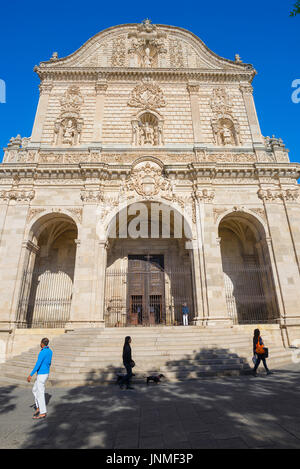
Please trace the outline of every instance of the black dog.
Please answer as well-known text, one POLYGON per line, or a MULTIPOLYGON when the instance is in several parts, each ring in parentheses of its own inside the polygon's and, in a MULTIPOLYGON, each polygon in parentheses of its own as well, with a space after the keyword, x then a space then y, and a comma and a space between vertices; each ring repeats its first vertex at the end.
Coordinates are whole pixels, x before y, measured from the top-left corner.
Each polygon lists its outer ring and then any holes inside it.
POLYGON ((164 377, 163 373, 158 375, 148 376, 147 379, 147 386, 151 380, 152 381, 156 384, 160 383, 162 377, 163 379, 164 377))
MULTIPOLYGON (((121 380, 127 375, 125 374, 117 374, 117 379, 115 384, 120 384, 121 380)), ((136 375, 132 373, 132 376, 134 376, 136 375)))
POLYGON ((121 381, 125 375, 123 374, 119 374, 118 373, 117 378, 116 384, 120 384, 121 381))

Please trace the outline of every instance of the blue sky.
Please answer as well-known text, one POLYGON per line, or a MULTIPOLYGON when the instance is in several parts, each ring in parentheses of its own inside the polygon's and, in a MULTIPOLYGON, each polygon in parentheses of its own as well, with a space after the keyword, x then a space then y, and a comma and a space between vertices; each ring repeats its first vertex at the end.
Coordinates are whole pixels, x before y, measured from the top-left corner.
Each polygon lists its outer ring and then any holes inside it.
POLYGON ((77 49, 92 36, 110 26, 127 23, 138 23, 148 17, 153 23, 174 25, 190 30, 204 41, 209 48, 220 56, 232 59, 237 52, 245 62, 253 64, 258 73, 254 80, 254 96, 263 135, 281 137, 289 150, 291 161, 300 162, 300 143, 299 139, 300 121, 300 104, 292 103, 292 82, 300 77, 300 50, 299 46, 300 16, 294 18, 288 17, 294 0, 254 0, 247 2, 227 0, 177 2, 173 1, 124 1, 104 2, 91 0, 79 1, 52 0, 52 2, 30 1, 12 1, 1 4, 0 53, 0 78, 6 82, 6 104, 0 104, 0 160, 3 155, 2 148, 8 143, 10 138, 19 134, 23 137, 30 137, 39 95, 38 88, 39 80, 32 68, 41 61, 48 60, 54 51, 58 51, 60 57, 68 55, 77 49))

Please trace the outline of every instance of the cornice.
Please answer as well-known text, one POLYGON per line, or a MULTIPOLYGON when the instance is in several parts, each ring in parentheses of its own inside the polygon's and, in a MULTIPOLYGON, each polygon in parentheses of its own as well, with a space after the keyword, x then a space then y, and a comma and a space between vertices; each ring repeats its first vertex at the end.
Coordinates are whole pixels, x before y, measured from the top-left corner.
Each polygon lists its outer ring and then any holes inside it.
POLYGON ((108 68, 94 67, 51 67, 51 68, 36 66, 34 70, 42 80, 50 80, 52 81, 64 79, 86 79, 94 81, 105 80, 109 81, 114 80, 141 80, 144 78, 149 78, 157 80, 170 80, 174 81, 185 80, 196 80, 199 82, 245 82, 252 83, 257 71, 249 64, 245 64, 244 70, 220 69, 221 70, 210 69, 160 68, 154 69, 115 67, 108 68))
MULTIPOLYGON (((132 169, 132 164, 107 163, 100 162, 98 163, 88 163, 70 164, 20 164, 2 163, 0 166, 0 185, 2 178, 5 182, 10 178, 15 181, 28 179, 39 180, 52 179, 61 180, 62 184, 67 180, 74 180, 74 183, 87 178, 108 180, 113 179, 113 175, 124 176, 129 175, 132 169)), ((254 178, 258 180, 261 178, 270 178, 277 181, 281 178, 293 179, 296 180, 300 178, 300 163, 281 163, 275 164, 265 163, 229 163, 194 162, 190 163, 183 163, 165 164, 163 167, 164 171, 167 176, 175 176, 181 174, 190 179, 213 178, 219 177, 234 178, 254 178)))

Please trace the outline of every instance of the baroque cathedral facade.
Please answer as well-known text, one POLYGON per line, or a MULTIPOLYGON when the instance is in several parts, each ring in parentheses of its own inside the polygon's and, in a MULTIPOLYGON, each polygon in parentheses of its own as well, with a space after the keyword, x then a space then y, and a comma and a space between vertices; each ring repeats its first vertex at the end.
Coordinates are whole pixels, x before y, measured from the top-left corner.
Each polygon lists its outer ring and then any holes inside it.
POLYGON ((252 324, 275 324, 293 336, 300 331, 299 293, 300 289, 300 201, 297 180, 300 175, 300 165, 289 161, 289 153, 281 139, 262 136, 254 102, 252 83, 256 73, 252 65, 243 62, 237 54, 233 61, 219 57, 191 32, 178 27, 152 24, 149 19, 139 24, 127 24, 108 28, 90 39, 75 52, 62 59, 57 54, 34 68, 40 79, 40 96, 31 137, 23 138, 19 135, 8 142, 0 169, 1 279, 1 341, 18 329, 146 326, 182 324, 182 306, 188 306, 190 324, 206 327, 252 324))

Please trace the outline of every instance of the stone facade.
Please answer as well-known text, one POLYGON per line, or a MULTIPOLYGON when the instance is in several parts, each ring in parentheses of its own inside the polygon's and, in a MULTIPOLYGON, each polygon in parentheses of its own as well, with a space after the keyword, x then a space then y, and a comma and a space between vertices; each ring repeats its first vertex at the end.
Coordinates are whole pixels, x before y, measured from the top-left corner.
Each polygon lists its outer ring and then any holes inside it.
POLYGON ((3 345, 9 331, 28 324, 36 315, 36 303, 40 301, 38 322, 43 323, 43 310, 52 323, 66 314, 65 327, 81 327, 104 326, 109 312, 107 305, 107 272, 119 269, 127 270, 131 254, 141 255, 160 254, 171 267, 190 265, 191 272, 190 310, 194 324, 208 326, 253 320, 252 324, 272 320, 294 333, 300 325, 300 315, 298 306, 300 246, 299 164, 289 162, 288 151, 280 138, 262 136, 253 98, 252 82, 256 73, 252 65, 243 63, 237 55, 234 61, 221 58, 208 49, 200 39, 190 32, 176 27, 156 25, 146 20, 141 23, 116 26, 99 33, 71 55, 61 60, 55 52, 51 59, 34 68, 41 80, 39 101, 31 137, 23 138, 19 135, 9 141, 0 170, 1 183, 0 194, 1 305, 0 316, 3 345), (182 216, 189 232, 180 238, 169 240, 124 240, 111 236, 110 226, 122 211, 139 202, 167 206, 182 216), (257 299, 256 310, 250 309, 251 295, 257 299), (48 278, 46 290, 41 294, 43 278, 48 278), (237 279, 243 271, 244 287, 237 279), (61 302, 59 307, 53 307, 58 298, 61 302), (245 290, 249 281, 253 288, 245 290))

